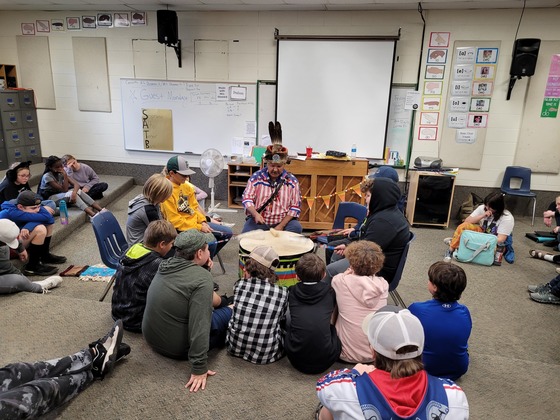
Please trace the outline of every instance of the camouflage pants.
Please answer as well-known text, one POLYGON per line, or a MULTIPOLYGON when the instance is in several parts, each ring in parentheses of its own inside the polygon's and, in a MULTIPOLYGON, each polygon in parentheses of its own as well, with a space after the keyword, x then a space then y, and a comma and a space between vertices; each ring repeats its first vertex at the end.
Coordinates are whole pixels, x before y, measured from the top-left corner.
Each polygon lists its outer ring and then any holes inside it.
POLYGON ((58 359, 29 363, 20 362, 8 365, 0 369, 0 419, 31 418, 40 416, 62 405, 76 396, 94 380, 91 371, 92 357, 90 349, 84 349, 75 354, 58 359))

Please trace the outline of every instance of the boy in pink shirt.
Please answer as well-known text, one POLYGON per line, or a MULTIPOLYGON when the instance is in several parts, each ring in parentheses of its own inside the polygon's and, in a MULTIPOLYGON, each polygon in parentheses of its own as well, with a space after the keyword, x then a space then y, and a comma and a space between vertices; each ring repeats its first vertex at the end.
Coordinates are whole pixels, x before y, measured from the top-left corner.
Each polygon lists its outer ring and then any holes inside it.
POLYGON ((345 250, 345 257, 351 265, 345 272, 337 275, 332 280, 332 286, 335 290, 338 309, 338 315, 335 326, 339 337, 342 343, 342 351, 340 357, 344 361, 354 363, 372 362, 372 355, 368 340, 361 327, 365 316, 388 304, 387 303, 389 285, 384 278, 376 276, 383 266, 384 258, 382 250, 376 243, 369 241, 357 241, 350 244, 345 250))

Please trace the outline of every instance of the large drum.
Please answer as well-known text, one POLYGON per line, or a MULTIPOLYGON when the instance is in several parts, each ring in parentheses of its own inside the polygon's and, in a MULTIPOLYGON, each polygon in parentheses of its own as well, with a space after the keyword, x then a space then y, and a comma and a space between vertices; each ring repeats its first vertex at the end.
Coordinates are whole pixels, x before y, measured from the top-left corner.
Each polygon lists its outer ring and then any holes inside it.
POLYGON ((314 246, 313 242, 304 236, 296 233, 281 231, 257 231, 251 232, 240 240, 239 261, 239 275, 243 278, 243 269, 247 258, 250 252, 256 247, 260 245, 264 245, 272 247, 279 256, 280 262, 275 271, 279 280, 277 284, 281 286, 288 287, 298 282, 295 271, 295 265, 302 255, 312 251, 314 246))

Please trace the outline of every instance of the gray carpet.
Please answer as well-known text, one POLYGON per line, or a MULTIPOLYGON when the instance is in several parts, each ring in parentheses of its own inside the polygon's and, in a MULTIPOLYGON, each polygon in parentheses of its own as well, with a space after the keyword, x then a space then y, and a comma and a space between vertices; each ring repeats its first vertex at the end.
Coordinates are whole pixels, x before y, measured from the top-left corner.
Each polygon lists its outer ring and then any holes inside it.
MULTIPOLYGON (((531 301, 526 290, 526 284, 545 281, 554 277, 555 265, 530 258, 527 251, 537 245, 524 237, 525 232, 531 231, 530 218, 516 219, 514 244, 517 257, 515 264, 490 267, 462 264, 468 276, 468 285, 461 301, 470 308, 474 324, 470 344, 471 365, 469 371, 459 382, 467 394, 473 419, 548 419, 560 408, 554 390, 560 376, 559 332, 556 327, 560 313, 560 306, 538 304, 531 301)), ((172 419, 179 418, 216 419, 249 419, 260 418, 311 419, 316 406, 315 383, 318 375, 304 375, 293 369, 286 358, 270 365, 258 366, 230 356, 223 350, 210 352, 210 368, 217 371, 217 375, 209 379, 206 390, 192 395, 183 387, 189 376, 189 363, 167 359, 156 354, 144 344, 141 335, 125 332, 124 340, 132 346, 132 353, 103 382, 96 382, 58 413, 61 419, 172 419)), ((112 324, 110 313, 110 293, 104 302, 97 302, 105 284, 80 282, 75 278, 66 278, 62 285, 47 295, 24 293, 1 297, 0 365, 18 360, 29 361, 52 358, 72 352, 105 334, 112 324)), ((427 272, 429 265, 442 257, 445 247, 441 240, 451 234, 451 230, 415 228, 416 240, 412 246, 399 291, 406 303, 428 299, 427 272)), ((69 260, 61 269, 71 264, 96 264, 100 259, 91 226, 86 224, 76 230, 72 236, 54 249, 55 253, 67 256, 69 260)), ((218 267, 214 268, 216 282, 221 286, 220 293, 230 293, 237 277, 238 243, 233 241, 221 253, 228 273, 221 275, 218 267)), ((109 206, 124 227, 127 201, 141 190, 135 187, 109 206)), ((234 232, 240 232, 243 215, 239 213, 221 213, 226 221, 235 222, 234 232)), ((337 363, 333 368, 345 366, 337 363)))

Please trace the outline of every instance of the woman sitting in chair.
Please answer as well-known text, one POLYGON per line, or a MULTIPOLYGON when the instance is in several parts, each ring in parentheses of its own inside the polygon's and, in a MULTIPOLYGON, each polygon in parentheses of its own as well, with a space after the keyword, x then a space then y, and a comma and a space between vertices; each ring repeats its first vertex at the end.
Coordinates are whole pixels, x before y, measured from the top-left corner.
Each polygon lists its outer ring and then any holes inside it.
POLYGON ((357 235, 349 237, 337 243, 329 243, 334 246, 332 257, 327 267, 327 273, 325 281, 329 283, 334 276, 345 271, 349 266, 349 262, 344 256, 346 246, 354 240, 367 240, 377 243, 381 248, 385 256, 385 262, 378 276, 383 277, 389 284, 393 279, 402 254, 410 238, 409 225, 403 214, 398 208, 398 203, 401 197, 401 192, 397 183, 388 178, 380 177, 365 182, 371 182, 371 186, 365 195, 368 212, 367 218, 358 231, 357 235))
POLYGON ((514 218, 510 212, 505 209, 505 204, 504 195, 500 192, 495 192, 486 196, 482 205, 478 206, 455 231, 453 237, 444 239, 444 243, 449 246, 444 256, 444 261, 449 262, 451 261, 453 253, 459 246, 461 234, 465 230, 488 233, 497 236, 498 244, 504 244, 513 231, 514 225, 514 218))

